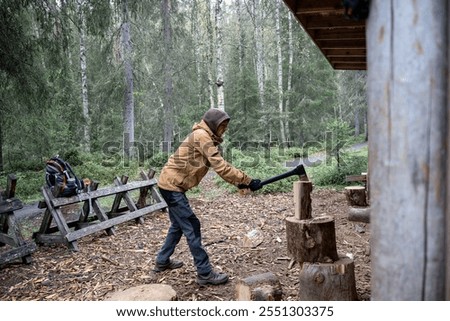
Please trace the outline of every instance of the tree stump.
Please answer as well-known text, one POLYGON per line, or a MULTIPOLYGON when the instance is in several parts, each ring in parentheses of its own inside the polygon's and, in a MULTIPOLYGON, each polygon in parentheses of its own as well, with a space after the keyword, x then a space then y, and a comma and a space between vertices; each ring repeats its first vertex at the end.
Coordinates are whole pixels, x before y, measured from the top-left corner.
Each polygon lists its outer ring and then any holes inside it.
POLYGON ((328 215, 307 220, 299 220, 294 217, 290 217, 286 218, 287 247, 288 253, 294 260, 300 263, 305 262, 316 262, 329 263, 339 259, 336 248, 336 240, 334 219, 328 215))
POLYGON ((348 186, 350 187, 345 187, 345 191, 347 202, 349 206, 367 206, 366 190, 364 186, 348 186))
POLYGON ((108 295, 105 299, 105 301, 177 301, 177 294, 173 288, 169 285, 163 284, 147 284, 139 286, 133 287, 122 291, 118 291, 108 295))
POLYGON ((338 261, 331 263, 313 263, 305 262, 302 266, 299 279, 299 301, 353 301, 358 300, 356 289, 355 275, 354 270, 354 261, 347 257, 340 257, 338 261))
POLYGON ((244 279, 240 279, 236 285, 235 292, 237 301, 281 301, 282 297, 282 291, 281 284, 276 275, 271 272, 265 273, 251 276, 244 279))

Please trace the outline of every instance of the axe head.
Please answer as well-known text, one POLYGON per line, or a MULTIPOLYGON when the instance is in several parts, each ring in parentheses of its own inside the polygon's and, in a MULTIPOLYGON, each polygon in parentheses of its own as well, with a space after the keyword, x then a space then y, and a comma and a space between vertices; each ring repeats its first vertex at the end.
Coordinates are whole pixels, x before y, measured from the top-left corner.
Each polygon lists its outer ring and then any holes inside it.
POLYGON ((301 164, 294 168, 293 173, 299 176, 301 180, 308 180, 308 178, 303 164, 301 164))

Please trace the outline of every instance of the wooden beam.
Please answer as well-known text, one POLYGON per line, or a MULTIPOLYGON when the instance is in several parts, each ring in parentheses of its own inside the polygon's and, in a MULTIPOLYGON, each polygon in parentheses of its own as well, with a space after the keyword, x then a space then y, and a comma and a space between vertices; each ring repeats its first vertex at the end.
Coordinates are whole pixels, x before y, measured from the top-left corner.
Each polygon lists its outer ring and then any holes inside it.
POLYGON ((346 57, 350 56, 355 57, 366 57, 366 49, 328 49, 324 50, 326 57, 346 57))
POLYGON ((325 16, 311 16, 299 17, 299 19, 306 30, 323 29, 332 29, 337 30, 341 29, 342 30, 349 29, 353 30, 357 28, 363 30, 365 27, 365 21, 358 21, 346 19, 342 14, 342 16, 336 15, 325 16))
POLYGON ((316 41, 325 40, 334 40, 338 39, 343 40, 365 40, 365 30, 358 28, 356 29, 347 29, 343 30, 331 29, 321 29, 311 30, 311 35, 316 41))
POLYGON ((356 49, 365 50, 366 47, 365 40, 347 40, 337 39, 335 40, 321 40, 317 41, 317 43, 322 50, 333 49, 349 49, 354 50, 356 49))
POLYGON ((301 1, 289 0, 285 0, 286 5, 295 13, 298 14, 325 13, 323 12, 334 12, 338 11, 343 13, 343 6, 340 0, 323 0, 319 1, 315 0, 305 0, 301 1))

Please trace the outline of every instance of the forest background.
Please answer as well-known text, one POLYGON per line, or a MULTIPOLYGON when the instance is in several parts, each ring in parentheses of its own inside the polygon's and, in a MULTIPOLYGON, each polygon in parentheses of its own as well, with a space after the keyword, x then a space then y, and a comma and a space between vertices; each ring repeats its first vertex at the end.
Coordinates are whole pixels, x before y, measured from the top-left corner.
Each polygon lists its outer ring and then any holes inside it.
POLYGON ((338 71, 333 69, 281 0, 43 0, 0 0, 0 187, 5 184, 7 174, 14 172, 19 178, 18 195, 25 200, 39 199, 40 188, 44 183, 45 160, 56 154, 62 156, 74 166, 78 175, 110 183, 120 173, 137 174, 137 168, 161 166, 208 108, 224 109, 232 118, 223 146, 225 159, 256 177, 280 172, 279 164, 288 159, 308 157, 310 153, 322 151, 328 157, 314 183, 342 184, 344 175, 357 174, 367 168, 367 155, 347 156, 345 152, 352 143, 367 141, 366 71, 338 71))

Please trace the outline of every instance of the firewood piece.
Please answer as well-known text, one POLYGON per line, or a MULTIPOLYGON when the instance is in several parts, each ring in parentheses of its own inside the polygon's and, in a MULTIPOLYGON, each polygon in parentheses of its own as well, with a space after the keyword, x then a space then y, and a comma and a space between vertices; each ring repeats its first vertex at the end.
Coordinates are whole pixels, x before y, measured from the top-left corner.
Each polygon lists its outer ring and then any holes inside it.
POLYGON ((370 223, 370 207, 362 208, 350 207, 348 217, 349 221, 353 221, 366 223, 370 223))
POLYGON ((105 301, 177 301, 177 294, 175 290, 169 285, 165 284, 146 284, 142 285, 126 289, 126 290, 114 292, 108 295, 105 299, 105 301))
POLYGON ((299 301, 353 301, 358 300, 355 277, 353 260, 347 257, 341 257, 333 263, 313 263, 305 262, 302 266, 299 276, 299 301))
POLYGON ((345 187, 345 191, 347 202, 349 206, 367 206, 366 191, 365 187, 363 186, 347 186, 349 187, 345 187))
POLYGON ((279 280, 275 274, 271 272, 255 275, 239 280, 235 287, 236 299, 238 301, 281 301, 282 297, 282 291, 281 284, 279 280))
POLYGON ((308 220, 298 220, 294 217, 290 217, 286 218, 287 248, 289 255, 299 263, 306 262, 319 262, 328 263, 339 259, 336 248, 336 240, 334 219, 330 216, 323 216, 308 220))
POLYGON ((299 220, 310 219, 312 218, 311 193, 313 188, 312 182, 308 181, 297 181, 293 183, 294 197, 294 209, 295 213, 294 216, 299 220))

